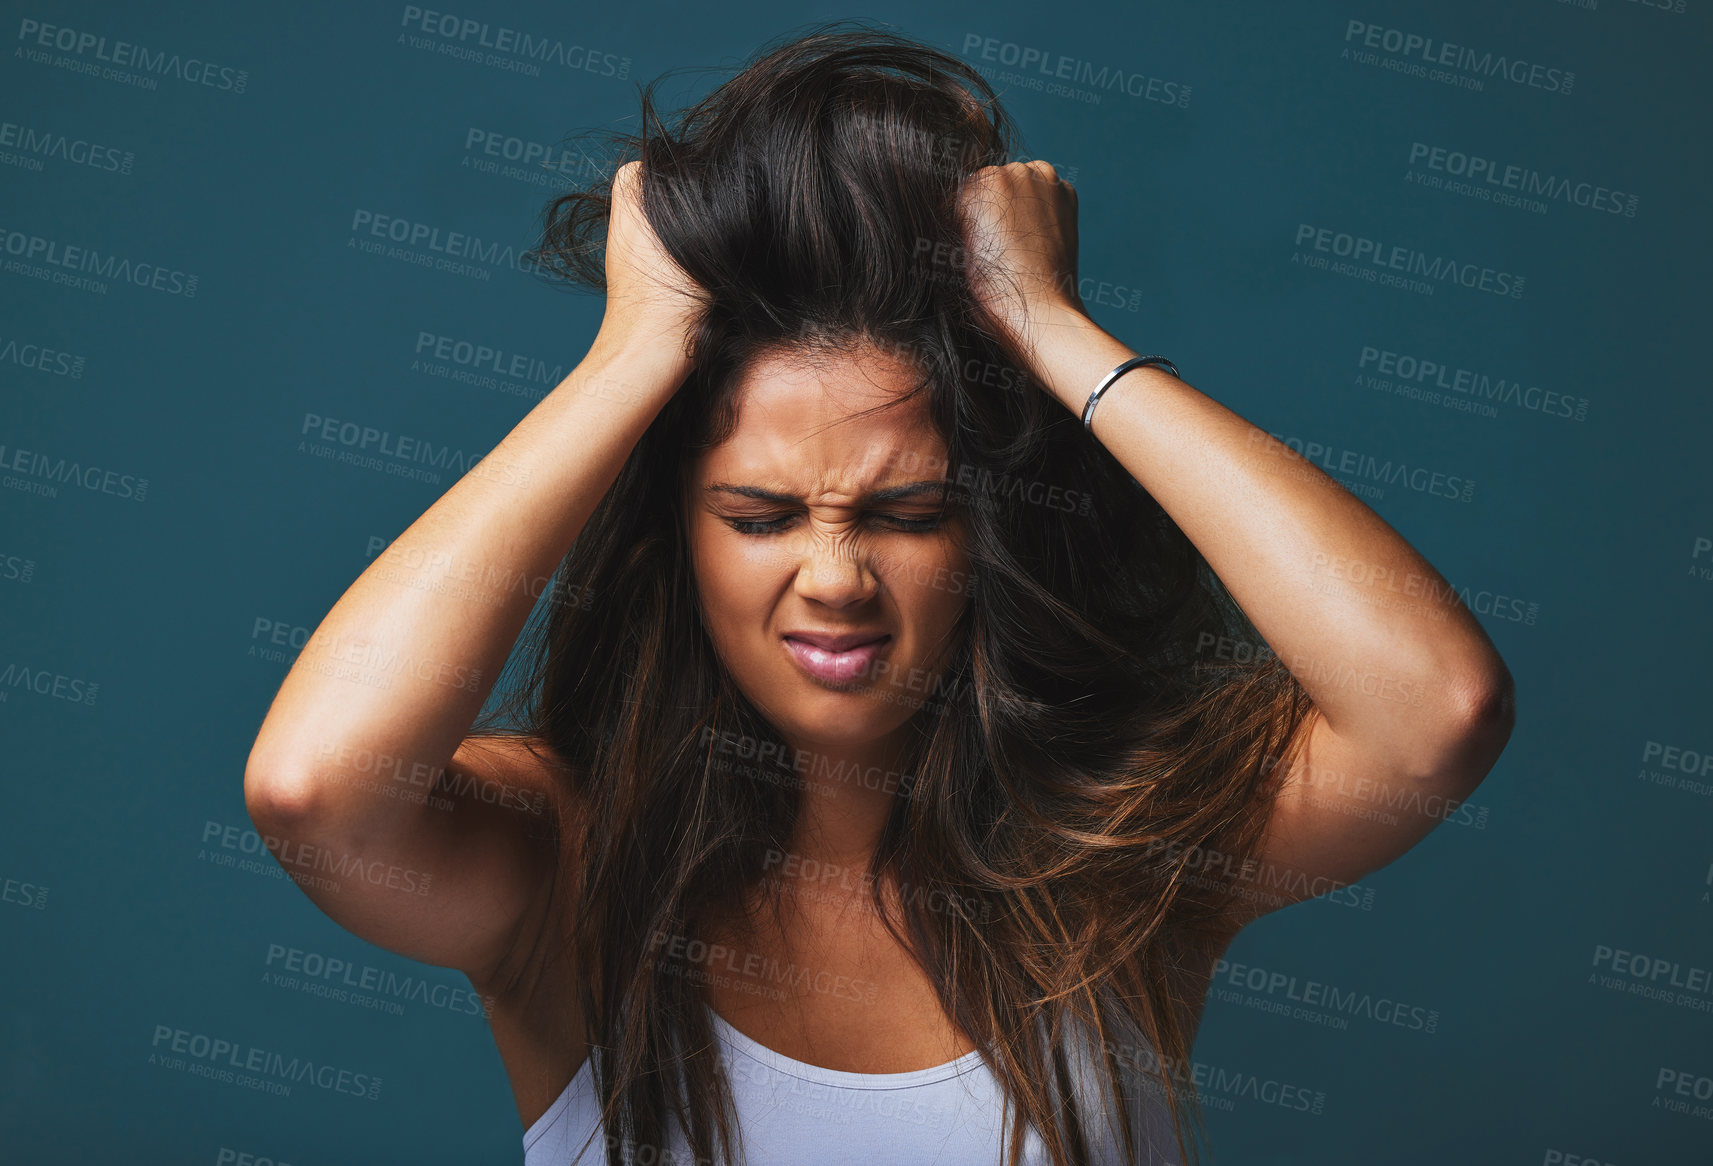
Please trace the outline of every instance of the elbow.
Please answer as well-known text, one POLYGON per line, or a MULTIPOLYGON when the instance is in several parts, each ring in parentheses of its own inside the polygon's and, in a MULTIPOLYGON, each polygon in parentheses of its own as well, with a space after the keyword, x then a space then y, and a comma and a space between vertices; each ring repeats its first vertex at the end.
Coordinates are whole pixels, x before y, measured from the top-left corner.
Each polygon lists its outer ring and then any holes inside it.
POLYGON ((1507 745, 1515 724, 1515 699, 1514 682, 1507 668, 1500 661, 1495 668, 1454 686, 1451 719, 1451 745, 1446 768, 1458 775, 1462 796, 1466 796, 1481 784, 1507 745))
POLYGON ((317 781, 301 768, 259 756, 253 751, 246 764, 243 785, 245 807, 253 823, 261 829, 314 820, 320 800, 317 781))
POLYGON ((1465 731, 1499 739, 1501 744, 1508 739, 1515 722, 1515 688, 1512 676, 1502 661, 1496 661, 1494 668, 1455 686, 1456 695, 1454 699, 1457 719, 1465 731))

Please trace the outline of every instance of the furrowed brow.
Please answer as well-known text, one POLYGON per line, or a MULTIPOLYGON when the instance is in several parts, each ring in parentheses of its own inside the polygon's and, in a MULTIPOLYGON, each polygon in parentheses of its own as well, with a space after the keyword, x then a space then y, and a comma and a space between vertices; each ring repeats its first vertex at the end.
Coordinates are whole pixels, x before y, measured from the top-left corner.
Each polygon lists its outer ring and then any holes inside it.
MULTIPOLYGON (((909 483, 869 492, 862 500, 868 502, 890 502, 930 494, 944 496, 947 484, 943 478, 909 483)), ((705 492, 729 494, 778 504, 801 505, 805 501, 799 496, 755 486, 720 482, 705 487, 705 492)))

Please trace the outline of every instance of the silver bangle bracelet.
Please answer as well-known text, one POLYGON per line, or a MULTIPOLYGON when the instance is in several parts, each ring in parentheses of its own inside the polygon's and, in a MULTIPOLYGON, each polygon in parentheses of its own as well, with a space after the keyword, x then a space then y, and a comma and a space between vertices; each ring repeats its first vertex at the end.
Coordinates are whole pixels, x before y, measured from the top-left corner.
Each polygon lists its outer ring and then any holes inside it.
POLYGON ((1082 421, 1086 432, 1092 429, 1092 417, 1097 403, 1103 393, 1123 374, 1133 368, 1146 365, 1159 365, 1181 380, 1178 371, 1170 360, 1161 355, 1146 355, 1131 358, 1121 363, 1108 373, 1090 395, 1082 413, 1082 421))

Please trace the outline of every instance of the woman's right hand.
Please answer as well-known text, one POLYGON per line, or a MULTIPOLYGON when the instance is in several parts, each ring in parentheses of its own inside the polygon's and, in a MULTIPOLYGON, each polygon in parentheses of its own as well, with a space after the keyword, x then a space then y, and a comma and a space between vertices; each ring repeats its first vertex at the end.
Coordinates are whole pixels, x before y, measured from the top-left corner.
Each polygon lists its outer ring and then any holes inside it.
POLYGON ((621 351, 639 345, 658 350, 667 348, 683 361, 687 372, 690 331, 697 324, 707 301, 704 291, 676 263, 662 245, 643 211, 641 193, 641 161, 630 161, 617 169, 611 187, 611 205, 605 246, 606 306, 596 346, 610 345, 621 351))

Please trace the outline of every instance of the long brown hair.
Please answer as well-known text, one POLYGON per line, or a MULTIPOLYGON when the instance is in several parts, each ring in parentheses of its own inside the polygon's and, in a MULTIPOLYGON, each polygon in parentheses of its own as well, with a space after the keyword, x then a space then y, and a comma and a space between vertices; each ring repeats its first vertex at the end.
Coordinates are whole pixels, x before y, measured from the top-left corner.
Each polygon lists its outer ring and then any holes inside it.
MULTIPOLYGON (((1092 1149, 1066 1060, 1065 1036, 1084 1025, 1117 1098, 1128 1066, 1154 1070, 1186 1162, 1194 1159, 1201 1118, 1185 1067, 1199 998, 1187 988, 1234 888, 1195 872, 1196 856, 1214 851, 1240 862, 1256 850, 1273 785, 1309 701, 1287 670, 1263 648, 1247 663, 1210 660, 1206 645, 1261 642, 1194 546, 1123 467, 1022 371, 1028 365, 977 307, 956 257, 964 240, 955 200, 962 176, 1015 157, 1016 130, 982 76, 952 56, 885 31, 841 20, 775 43, 668 125, 645 88, 638 133, 608 135, 613 159, 642 158, 643 210, 667 251, 707 294, 690 377, 647 429, 562 563, 553 593, 592 601, 542 605, 526 630, 521 676, 484 720, 541 738, 567 763, 579 812, 561 824, 561 871, 576 888, 564 907, 611 1163, 668 1144, 675 1123, 695 1160, 735 1161, 741 1143, 703 994, 660 944, 739 904, 790 838, 800 793, 714 756, 719 741, 780 741, 721 665, 702 625, 679 495, 688 462, 733 431, 735 376, 762 350, 875 344, 913 358, 948 453, 975 575, 946 670, 914 716, 907 796, 897 796, 870 871, 877 911, 931 980, 947 1016, 977 1044, 1007 1093, 1012 1164, 1031 1125, 1058 1166, 1087 1163, 1092 1149), (935 888, 954 909, 882 901, 883 885, 935 888)), ((605 290, 600 258, 611 176, 558 196, 543 210, 542 271, 586 289, 605 290)))

